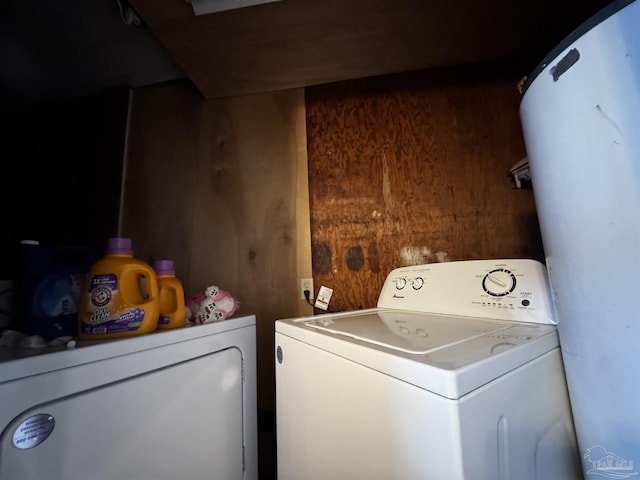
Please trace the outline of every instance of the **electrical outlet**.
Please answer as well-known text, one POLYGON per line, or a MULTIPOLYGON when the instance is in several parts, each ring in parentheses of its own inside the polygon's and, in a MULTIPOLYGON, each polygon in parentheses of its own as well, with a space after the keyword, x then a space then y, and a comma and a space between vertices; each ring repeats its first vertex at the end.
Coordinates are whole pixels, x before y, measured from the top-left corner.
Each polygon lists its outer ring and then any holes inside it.
POLYGON ((312 278, 302 278, 300 281, 300 291, 301 299, 304 300, 306 298, 304 294, 305 290, 309 290, 310 293, 309 298, 311 301, 314 297, 313 280, 312 278))

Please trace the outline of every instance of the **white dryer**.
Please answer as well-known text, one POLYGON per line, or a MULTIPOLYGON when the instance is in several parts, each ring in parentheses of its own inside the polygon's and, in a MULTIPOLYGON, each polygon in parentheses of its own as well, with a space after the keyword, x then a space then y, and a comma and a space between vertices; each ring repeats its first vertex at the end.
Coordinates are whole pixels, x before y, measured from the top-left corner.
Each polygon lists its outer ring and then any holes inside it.
POLYGON ((157 332, 142 336, 103 342, 86 342, 74 348, 23 357, 25 351, 0 349, 0 479, 29 480, 112 480, 116 479, 147 480, 257 479, 256 341, 255 316, 249 315, 214 323, 157 332))
POLYGON ((537 261, 517 260, 479 260, 420 265, 393 270, 387 277, 376 308, 277 321, 275 326, 277 434, 277 464, 279 480, 343 479, 508 480, 561 480, 581 478, 580 464, 545 267, 537 261))

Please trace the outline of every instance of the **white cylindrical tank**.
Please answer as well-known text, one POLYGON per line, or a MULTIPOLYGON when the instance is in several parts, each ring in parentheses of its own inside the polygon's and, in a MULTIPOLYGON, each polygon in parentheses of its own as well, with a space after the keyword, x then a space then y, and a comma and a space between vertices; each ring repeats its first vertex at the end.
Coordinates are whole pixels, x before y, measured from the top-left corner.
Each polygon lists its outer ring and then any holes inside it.
POLYGON ((623 478, 640 476, 640 0, 613 2, 570 35, 540 64, 526 85, 520 111, 532 181, 558 323, 560 339, 580 451, 586 478, 623 478))

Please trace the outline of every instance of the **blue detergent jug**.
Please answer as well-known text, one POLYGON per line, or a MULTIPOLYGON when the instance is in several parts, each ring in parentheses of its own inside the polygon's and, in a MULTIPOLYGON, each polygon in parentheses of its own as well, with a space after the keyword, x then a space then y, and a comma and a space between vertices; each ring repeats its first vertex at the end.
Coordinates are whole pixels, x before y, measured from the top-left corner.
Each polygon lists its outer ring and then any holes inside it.
POLYGON ((18 268, 15 279, 14 328, 30 335, 38 335, 46 339, 50 339, 65 336, 76 336, 79 305, 88 272, 93 261, 90 248, 81 246, 44 246, 33 240, 23 240, 20 245, 18 268))

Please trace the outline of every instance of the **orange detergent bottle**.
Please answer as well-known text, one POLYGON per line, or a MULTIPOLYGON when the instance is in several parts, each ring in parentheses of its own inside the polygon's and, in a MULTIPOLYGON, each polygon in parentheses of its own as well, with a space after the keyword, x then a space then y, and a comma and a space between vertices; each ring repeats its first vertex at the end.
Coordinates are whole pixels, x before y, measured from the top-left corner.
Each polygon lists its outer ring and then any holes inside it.
POLYGON ((158 281, 160 312, 157 329, 169 329, 183 327, 185 323, 186 317, 185 301, 183 285, 175 274, 173 260, 158 260, 153 263, 153 268, 156 273, 158 281))
POLYGON ((131 239, 117 237, 109 239, 105 255, 93 265, 88 276, 79 311, 79 339, 101 340, 140 335, 154 331, 157 327, 159 315, 159 294, 157 277, 150 265, 133 257, 131 239))

